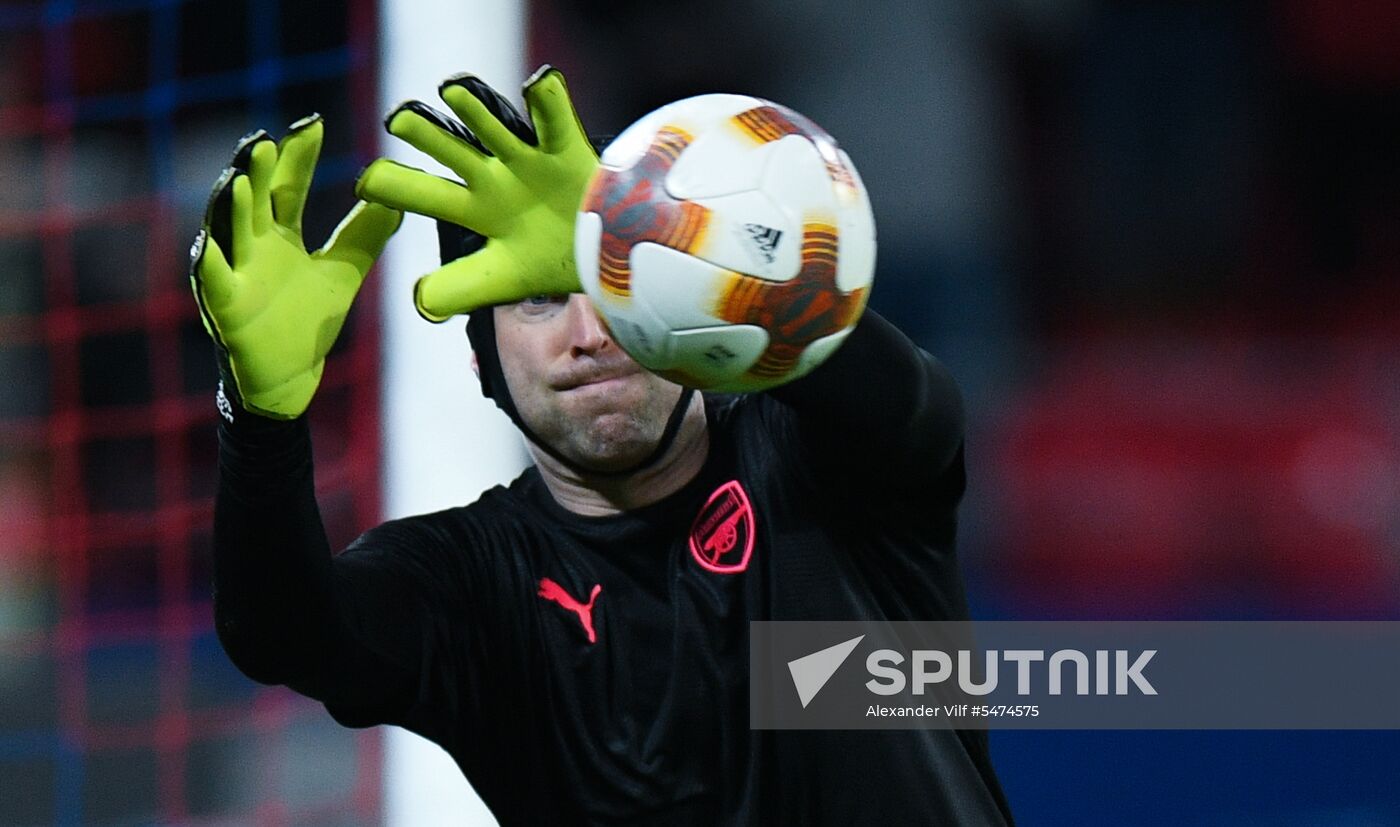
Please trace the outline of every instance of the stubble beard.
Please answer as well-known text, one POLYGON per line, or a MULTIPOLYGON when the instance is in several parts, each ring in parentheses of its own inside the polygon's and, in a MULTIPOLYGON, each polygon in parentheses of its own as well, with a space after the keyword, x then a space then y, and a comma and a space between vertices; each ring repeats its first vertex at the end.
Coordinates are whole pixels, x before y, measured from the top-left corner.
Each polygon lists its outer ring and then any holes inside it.
MULTIPOLYGON (((648 378, 640 399, 630 403, 630 394, 600 399, 598 405, 568 405, 567 400, 559 399, 543 428, 532 427, 551 447, 582 468, 607 473, 626 469, 642 462, 654 451, 662 436, 671 413, 680 395, 679 388, 658 384, 655 379, 648 378)), ((583 404, 590 400, 576 400, 583 404)))

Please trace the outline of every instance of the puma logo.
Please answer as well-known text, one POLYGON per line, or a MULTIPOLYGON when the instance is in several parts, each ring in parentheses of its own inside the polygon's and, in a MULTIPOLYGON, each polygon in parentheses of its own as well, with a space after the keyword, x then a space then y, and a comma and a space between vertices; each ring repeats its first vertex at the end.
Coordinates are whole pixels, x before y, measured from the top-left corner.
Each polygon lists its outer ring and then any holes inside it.
POLYGON ((590 643, 596 643, 596 636, 592 620, 592 610, 595 602, 601 591, 601 584, 595 585, 592 589, 587 604, 582 604, 568 593, 556 582, 546 576, 540 580, 538 596, 557 603, 566 609, 577 614, 590 643))

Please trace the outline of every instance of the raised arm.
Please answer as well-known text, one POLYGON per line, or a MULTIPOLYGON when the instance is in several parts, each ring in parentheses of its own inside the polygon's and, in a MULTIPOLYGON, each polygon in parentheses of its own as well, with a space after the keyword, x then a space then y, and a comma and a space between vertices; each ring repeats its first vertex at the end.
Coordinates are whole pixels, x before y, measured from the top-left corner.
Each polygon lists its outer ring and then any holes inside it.
POLYGON ((248 676, 261 683, 287 685, 320 701, 362 709, 402 707, 416 685, 421 654, 410 624, 383 614, 400 604, 392 598, 393 582, 361 583, 347 589, 338 577, 315 498, 309 430, 304 419, 281 423, 243 413, 220 427, 220 479, 216 505, 214 539, 214 596, 216 628, 229 658, 248 676), (367 631, 379 630, 378 640, 367 639, 356 617, 377 614, 381 617, 367 631), (404 631, 395 639, 386 632, 404 631))
POLYGON ((210 199, 203 228, 192 248, 191 280, 203 321, 219 356, 220 482, 215 521, 215 610, 219 635, 235 664, 257 681, 286 684, 329 703, 362 710, 403 708, 420 675, 422 636, 415 636, 403 577, 356 578, 355 557, 334 565, 314 497, 310 443, 304 413, 319 384, 326 356, 371 265, 402 219, 396 210, 362 202, 356 205, 322 248, 308 253, 302 240, 302 213, 321 142, 321 121, 314 117, 297 122, 279 145, 261 131, 244 138, 210 199))
POLYGON ((315 498, 310 438, 306 420, 276 421, 239 411, 220 424, 219 480, 214 529, 215 620, 219 638, 236 667, 258 682, 285 685, 323 702, 345 724, 399 723, 434 737, 428 723, 447 718, 447 709, 434 716, 422 714, 429 698, 454 697, 453 687, 437 685, 454 671, 435 668, 434 662, 453 649, 440 618, 468 618, 462 572, 453 564, 460 552, 425 519, 391 522, 368 532, 337 557, 331 553, 315 498))

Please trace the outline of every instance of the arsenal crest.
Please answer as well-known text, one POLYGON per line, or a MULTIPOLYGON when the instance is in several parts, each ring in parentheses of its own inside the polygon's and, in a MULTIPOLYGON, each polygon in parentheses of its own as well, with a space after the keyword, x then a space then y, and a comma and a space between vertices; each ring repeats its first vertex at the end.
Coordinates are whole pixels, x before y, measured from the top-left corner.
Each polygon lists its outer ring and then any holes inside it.
POLYGON ((692 526, 689 537, 689 548, 696 561, 703 567, 715 573, 728 574, 742 572, 747 568, 754 545, 755 529, 753 510, 748 495, 737 480, 730 480, 714 491, 701 509, 692 526))

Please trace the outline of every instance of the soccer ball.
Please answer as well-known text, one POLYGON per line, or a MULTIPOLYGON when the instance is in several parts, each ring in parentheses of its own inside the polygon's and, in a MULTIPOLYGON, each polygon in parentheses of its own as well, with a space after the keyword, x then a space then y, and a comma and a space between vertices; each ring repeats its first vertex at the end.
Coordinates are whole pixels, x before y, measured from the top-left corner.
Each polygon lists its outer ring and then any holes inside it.
POLYGON ((642 366, 677 383, 702 390, 755 391, 785 383, 806 374, 831 355, 859 319, 868 297, 875 263, 874 221, 867 193, 848 156, 824 130, 794 111, 755 97, 709 93, 667 105, 636 121, 607 147, 583 199, 576 225, 575 250, 581 283, 616 341, 642 366))

